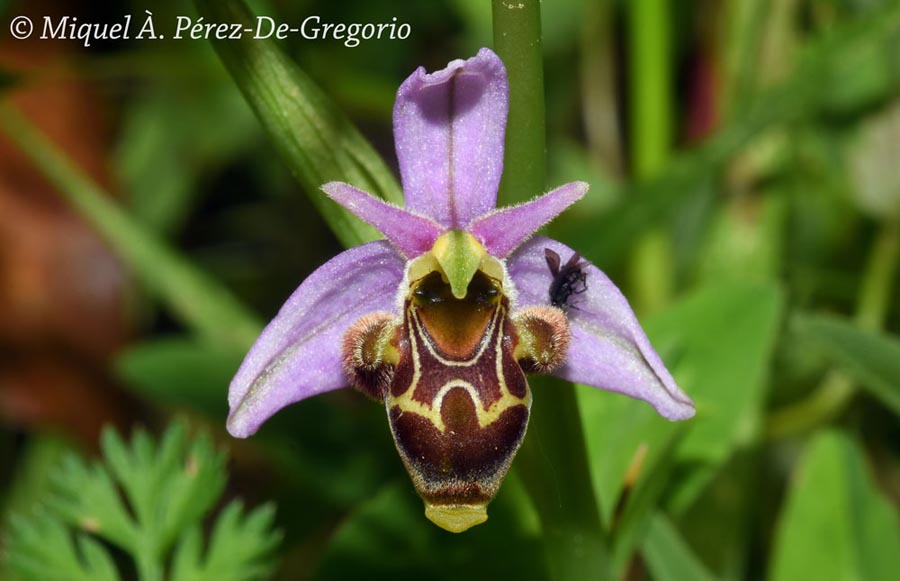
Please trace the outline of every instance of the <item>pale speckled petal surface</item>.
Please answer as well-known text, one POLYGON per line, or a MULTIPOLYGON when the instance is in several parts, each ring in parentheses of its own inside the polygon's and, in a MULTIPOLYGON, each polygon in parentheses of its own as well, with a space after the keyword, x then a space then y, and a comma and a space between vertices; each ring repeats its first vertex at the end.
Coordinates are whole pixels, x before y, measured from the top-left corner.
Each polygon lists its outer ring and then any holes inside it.
POLYGON ((515 206, 505 207, 475 219, 466 229, 478 239, 479 239, 491 255, 500 258, 506 257, 540 228, 584 196, 590 186, 584 182, 571 182, 535 199, 515 206))
POLYGON ((476 56, 465 61, 456 59, 443 70, 430 74, 420 67, 399 88, 394 109, 394 136, 407 208, 417 213, 431 217, 447 228, 462 228, 473 219, 494 209, 503 165, 504 142, 508 105, 508 84, 505 68, 498 56, 488 49, 481 49, 476 56))
POLYGON ((228 398, 230 410, 227 427, 234 437, 246 437, 255 433, 261 424, 283 407, 314 395, 347 386, 347 381, 342 369, 340 352, 343 334, 353 322, 361 316, 374 311, 393 311, 396 290, 403 276, 405 262, 387 242, 377 241, 345 251, 312 273, 289 298, 252 347, 230 385, 228 398))
MULTIPOLYGON (((553 374, 570 381, 590 385, 646 401, 652 405, 660 415, 671 420, 687 419, 694 415, 693 402, 678 387, 646 336, 624 296, 602 271, 590 264, 585 265, 587 292, 573 296, 568 313, 572 336, 566 363, 553 374)), ((553 277, 545 260, 545 249, 554 250, 565 264, 575 252, 561 243, 542 237, 535 237, 518 249, 507 261, 507 267, 518 291, 518 307, 550 303, 549 290, 553 277)))
POLYGON ((407 210, 387 203, 363 191, 341 182, 330 182, 322 186, 322 190, 333 200, 380 231, 395 248, 408 258, 414 258, 429 250, 444 230, 441 226, 429 218, 418 215, 407 210))

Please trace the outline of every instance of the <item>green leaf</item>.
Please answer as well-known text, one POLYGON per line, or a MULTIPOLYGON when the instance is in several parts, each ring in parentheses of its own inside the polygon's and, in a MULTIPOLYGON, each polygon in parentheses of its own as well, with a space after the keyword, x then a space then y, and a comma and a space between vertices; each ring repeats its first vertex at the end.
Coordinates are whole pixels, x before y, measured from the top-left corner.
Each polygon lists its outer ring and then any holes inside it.
POLYGON ((53 474, 61 460, 73 451, 71 445, 60 438, 38 432, 30 437, 14 467, 15 476, 6 494, 3 505, 3 514, 0 518, 0 523, 5 522, 7 514, 26 511, 32 507, 52 486, 53 474))
POLYGON ((205 339, 217 344, 248 348, 259 334, 262 324, 230 292, 167 245, 153 232, 126 213, 113 201, 113 197, 94 183, 24 117, 7 105, 0 105, 0 126, 80 214, 108 241, 111 247, 133 269, 145 286, 166 302, 179 317, 205 339))
POLYGON ((259 579, 271 571, 271 555, 280 537, 272 528, 273 508, 263 507, 246 514, 237 502, 228 506, 216 522, 205 555, 201 555, 203 519, 223 492, 226 477, 224 455, 215 450, 209 437, 202 436, 189 440, 185 426, 177 423, 168 429, 158 445, 145 431, 137 431, 129 445, 111 430, 106 430, 101 441, 106 463, 88 464, 71 454, 55 476, 53 489, 43 501, 40 510, 28 518, 18 515, 12 521, 5 559, 9 569, 26 579, 118 579, 113 562, 98 538, 115 545, 133 557, 141 581, 161 580, 171 554, 174 569, 186 572, 178 579, 259 579), (74 548, 70 541, 73 530, 76 541, 74 548))
POLYGON ((50 496, 46 501, 55 514, 77 528, 98 533, 111 542, 124 548, 133 550, 139 544, 139 533, 128 510, 121 501, 116 485, 105 468, 100 465, 88 465, 74 454, 64 460, 60 470, 55 476, 56 494, 50 496))
POLYGON ((651 339, 674 349, 676 354, 677 380, 696 402, 698 415, 678 452, 680 461, 701 464, 712 467, 726 460, 737 446, 753 443, 759 430, 769 373, 769 363, 773 354, 780 327, 783 297, 779 288, 773 284, 732 284, 706 288, 683 302, 676 308, 661 314, 650 322, 648 329, 651 339))
POLYGON ((410 490, 408 483, 397 481, 389 484, 374 492, 370 499, 360 504, 336 532, 324 559, 320 576, 324 578, 352 578, 353 572, 365 570, 381 572, 385 576, 407 570, 426 570, 430 559, 429 548, 433 537, 438 534, 423 517, 421 505, 410 490), (403 560, 392 558, 398 548, 402 548, 403 560))
POLYGON ((101 440, 108 468, 99 464, 89 467, 74 457, 70 458, 58 480, 58 492, 53 504, 70 525, 94 532, 134 554, 146 553, 156 560, 161 559, 184 528, 198 522, 214 503, 224 487, 224 456, 213 449, 208 437, 199 437, 188 447, 186 428, 177 424, 168 430, 158 448, 146 432, 138 431, 128 447, 113 430, 106 430, 101 440), (117 485, 122 487, 125 499, 118 494, 117 485))
POLYGON ((661 450, 657 451, 648 468, 643 467, 646 457, 643 451, 639 451, 626 474, 624 488, 615 512, 611 516, 612 555, 617 577, 621 577, 635 550, 639 548, 649 533, 655 511, 665 493, 670 489, 675 476, 678 447, 689 430, 688 426, 683 423, 674 427, 661 450))
POLYGON ((646 331, 681 388, 696 401, 697 415, 687 422, 671 423, 661 418, 645 403, 583 386, 578 391, 595 489, 602 506, 602 514, 611 515, 619 501, 630 468, 629 485, 654 476, 654 470, 681 429, 687 431, 673 452, 678 463, 690 468, 679 482, 674 501, 680 510, 694 499, 717 465, 724 461, 738 446, 752 441, 759 427, 762 403, 764 399, 768 364, 777 336, 782 300, 778 287, 768 285, 726 284, 704 288, 646 322, 646 331))
MULTIPOLYGON (((355 246, 381 237, 375 230, 329 200, 318 189, 325 183, 336 180, 344 181, 396 204, 402 204, 402 196, 395 178, 379 156, 348 119, 308 76, 273 41, 256 39, 248 35, 239 40, 214 41, 214 47, 290 168, 339 239, 347 246, 355 246)), ((237 23, 251 27, 251 15, 245 4, 238 0, 195 0, 198 11, 207 21, 237 23)))
POLYGON ((729 581, 736 581, 747 578, 746 573, 757 553, 753 541, 758 532, 760 491, 771 475, 761 461, 770 451, 752 447, 736 451, 718 470, 714 479, 704 489, 699 501, 694 503, 689 509, 678 516, 677 524, 680 534, 690 545, 692 550, 717 577, 729 581))
POLYGON ((642 548, 642 552, 654 580, 659 581, 713 581, 714 577, 698 559, 670 520, 661 512, 653 515, 642 548))
POLYGON ((76 534, 74 544, 64 525, 45 511, 27 519, 17 516, 11 520, 5 553, 6 565, 14 579, 29 580, 64 581, 118 581, 120 577, 109 555, 95 540, 84 534, 76 534))
MULTIPOLYGON (((179 231, 204 190, 200 180, 243 153, 258 145, 262 135, 258 123, 239 93, 224 74, 215 75, 212 81, 201 74, 179 82, 170 81, 142 93, 130 103, 123 120, 113 165, 128 194, 129 205, 135 216, 155 231, 168 235, 179 231)), ((205 59, 192 58, 184 64, 197 68, 221 67, 211 54, 205 59)))
POLYGON ((810 579, 886 581, 895 579, 900 568, 900 524, 893 504, 878 491, 868 474, 863 455, 857 444, 841 432, 826 432, 818 435, 810 442, 793 476, 785 505, 776 531, 774 555, 770 575, 771 581, 792 581, 798 579, 810 579))
POLYGON ((704 288, 648 321, 645 329, 680 385, 698 405, 696 418, 675 424, 662 419, 647 404, 580 385, 579 394, 595 490, 613 534, 613 560, 617 569, 623 566, 648 532, 653 509, 665 493, 676 511, 688 507, 721 463, 739 446, 752 440, 758 428, 763 400, 767 366, 773 349, 780 316, 781 294, 771 285, 724 284, 704 288))
POLYGON ((777 279, 782 269, 781 258, 784 254, 784 242, 787 218, 786 196, 771 191, 750 200, 733 200, 719 208, 712 222, 707 240, 697 261, 698 276, 707 282, 742 281, 763 283, 777 279))
POLYGON ((184 407, 203 412, 212 417, 223 418, 227 413, 226 388, 241 362, 245 353, 240 350, 224 348, 186 337, 177 337, 145 341, 128 348, 119 354, 115 362, 116 373, 136 392, 161 404, 184 407))
POLYGON ((240 502, 234 501, 224 509, 215 526, 206 553, 202 555, 202 536, 198 527, 193 527, 188 531, 175 553, 173 559, 171 581, 237 581, 269 578, 273 565, 268 557, 281 541, 281 535, 273 530, 274 508, 270 505, 261 506, 246 514, 240 502))
POLYGON ((851 321, 827 316, 797 316, 792 322, 792 329, 802 340, 818 346, 834 359, 872 395, 897 414, 900 414, 900 342, 895 337, 862 330, 851 321))

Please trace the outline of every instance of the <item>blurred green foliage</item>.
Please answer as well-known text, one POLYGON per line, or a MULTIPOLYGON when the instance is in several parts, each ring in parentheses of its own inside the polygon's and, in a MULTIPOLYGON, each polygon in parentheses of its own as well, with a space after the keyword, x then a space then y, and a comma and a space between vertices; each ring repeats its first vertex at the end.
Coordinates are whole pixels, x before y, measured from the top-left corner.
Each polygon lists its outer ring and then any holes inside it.
POLYGON ((796 476, 791 483, 782 518, 776 536, 776 549, 771 571, 772 581, 783 581, 809 576, 839 580, 860 579, 888 581, 896 576, 898 557, 896 550, 900 543, 900 523, 895 509, 873 485, 859 447, 846 435, 839 432, 823 432, 812 439, 806 452, 798 463, 796 476))
POLYGON ((110 429, 103 436, 104 463, 87 464, 70 452, 52 475, 51 492, 41 497, 30 513, 12 514, 4 555, 4 567, 17 579, 59 579, 115 581, 122 578, 112 557, 101 541, 111 544, 131 556, 139 578, 148 581, 166 578, 176 581, 225 579, 242 580, 263 578, 272 570, 272 553, 280 536, 270 528, 274 514, 272 507, 260 507, 246 515, 239 501, 229 503, 215 523, 208 543, 204 543, 200 523, 223 492, 226 477, 223 455, 215 450, 206 436, 189 441, 183 424, 172 424, 158 445, 143 431, 138 431, 128 446, 110 429))
MULTIPOLYGON (((641 62, 625 24, 628 3, 569 0, 543 4, 548 185, 584 178, 593 185, 588 197, 549 229, 609 273, 629 297, 669 288, 653 311, 639 313, 655 346, 699 411, 691 422, 668 424, 642 403, 579 386, 577 398, 590 479, 574 484, 595 497, 604 530, 591 532, 608 542, 615 575, 632 579, 890 579, 900 570, 900 363, 896 190, 900 135, 892 113, 900 99, 900 3, 895 0, 663 1, 672 18, 649 12, 664 57, 641 62), (631 251, 650 231, 659 236, 665 264, 649 268, 631 251), (655 133, 629 116, 644 99, 669 129, 655 133), (651 172, 636 170, 638 151, 660 153, 651 172), (628 81, 643 73, 667 80, 661 85, 628 81)), ((416 65, 434 69, 492 42, 489 3, 461 0, 400 4, 380 0, 269 2, 251 2, 257 12, 297 21, 312 13, 340 22, 385 21, 394 15, 414 26, 410 40, 372 42, 355 49, 320 41, 218 43, 164 42, 105 47, 83 54, 74 73, 110 89, 117 131, 110 163, 124 195, 118 206, 8 108, 2 125, 129 265, 146 295, 134 295, 135 341, 109 365, 112 375, 160 419, 179 410, 223 433, 226 387, 249 341, 297 283, 340 246, 371 239, 373 232, 350 219, 317 192, 323 180, 343 179, 398 202, 390 124, 391 94, 416 65)), ((280 578, 549 578, 561 575, 542 552, 553 536, 542 528, 539 488, 564 490, 575 457, 539 457, 559 432, 573 433, 571 416, 552 417, 531 428, 528 445, 538 458, 515 468, 491 509, 490 522, 463 535, 450 535, 428 524, 390 440, 382 410, 352 393, 332 393, 283 412, 249 442, 232 443, 236 488, 253 500, 274 499, 285 536, 280 578)), ((6 512, 26 510, 53 488, 49 469, 69 446, 48 431, 3 429, 3 447, 11 456, 2 491, 6 512)), ((30 531, 53 540, 57 558, 99 579, 110 565, 96 539, 79 532, 76 544, 46 519, 30 531)), ((177 566, 189 576, 237 549, 225 540, 204 552, 196 530, 185 537, 177 566)), ((208 19, 231 19, 233 3, 199 2, 208 19)), ((175 0, 157 3, 159 14, 193 13, 191 5, 175 0)), ((536 381, 535 407, 552 397, 553 384, 536 381)), ((220 516, 225 531, 238 529, 238 510, 220 516)), ((82 465, 83 491, 93 490, 82 465)))

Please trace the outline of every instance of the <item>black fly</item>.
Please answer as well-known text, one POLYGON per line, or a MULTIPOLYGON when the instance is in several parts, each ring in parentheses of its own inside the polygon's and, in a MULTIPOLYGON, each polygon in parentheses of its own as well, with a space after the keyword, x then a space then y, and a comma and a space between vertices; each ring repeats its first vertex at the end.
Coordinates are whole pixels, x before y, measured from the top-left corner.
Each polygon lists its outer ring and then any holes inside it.
POLYGON ((550 304, 566 311, 570 307, 576 308, 569 302, 572 296, 584 293, 587 289, 587 274, 584 269, 587 263, 583 262, 580 256, 576 252, 563 266, 560 257, 554 250, 545 247, 545 256, 547 264, 553 276, 553 280, 550 285, 549 292, 550 304))

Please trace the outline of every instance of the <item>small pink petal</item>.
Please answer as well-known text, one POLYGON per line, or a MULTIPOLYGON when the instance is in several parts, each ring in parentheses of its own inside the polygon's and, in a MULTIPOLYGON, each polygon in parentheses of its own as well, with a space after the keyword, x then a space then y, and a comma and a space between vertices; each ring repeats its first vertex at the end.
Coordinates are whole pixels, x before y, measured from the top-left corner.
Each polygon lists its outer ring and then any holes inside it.
POLYGON ((491 255, 502 258, 508 255, 543 226, 581 198, 587 191, 589 187, 585 182, 572 182, 528 202, 519 205, 501 208, 474 220, 466 229, 482 242, 491 255))
POLYGON ((429 250, 444 230, 440 225, 430 219, 383 201, 363 191, 341 182, 330 182, 322 186, 322 190, 332 199, 354 214, 380 231, 388 240, 395 247, 407 258, 413 258, 429 250))

